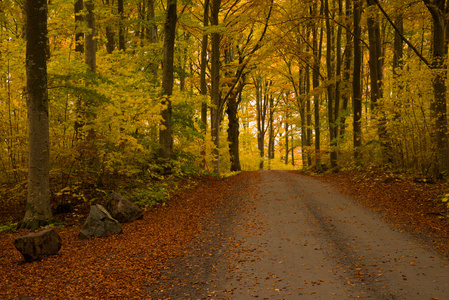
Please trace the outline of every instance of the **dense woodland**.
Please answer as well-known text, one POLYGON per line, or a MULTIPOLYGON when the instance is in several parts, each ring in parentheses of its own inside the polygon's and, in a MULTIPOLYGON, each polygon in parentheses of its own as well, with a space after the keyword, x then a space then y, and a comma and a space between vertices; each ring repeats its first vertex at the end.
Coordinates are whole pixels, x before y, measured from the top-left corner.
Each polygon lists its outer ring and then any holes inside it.
POLYGON ((448 7, 445 0, 352 1, 348 0, 271 1, 267 0, 48 0, 3 0, 0 4, 0 130, 2 135, 0 161, 1 206, 27 208, 23 226, 48 223, 57 204, 96 201, 112 188, 120 190, 143 205, 164 195, 163 179, 195 174, 208 169, 216 174, 266 168, 307 168, 319 172, 378 166, 428 177, 444 177, 449 171, 449 152, 446 108, 448 7), (133 190, 134 185, 152 181, 146 189, 133 190))

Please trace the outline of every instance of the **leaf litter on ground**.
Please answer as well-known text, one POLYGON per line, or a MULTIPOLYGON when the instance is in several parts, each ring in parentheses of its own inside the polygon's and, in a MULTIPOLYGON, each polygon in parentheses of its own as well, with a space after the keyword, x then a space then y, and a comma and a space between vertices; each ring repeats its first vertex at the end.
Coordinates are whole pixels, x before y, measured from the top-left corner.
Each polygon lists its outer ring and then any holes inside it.
MULTIPOLYGON (((27 234, 27 230, 0 232, 0 298, 7 299, 27 298, 48 299, 71 298, 71 299, 84 298, 133 299, 152 298, 150 290, 170 288, 163 276, 164 269, 169 268, 168 262, 181 257, 185 254, 184 246, 200 234, 205 225, 214 224, 212 210, 219 208, 227 200, 225 196, 243 176, 251 176, 249 172, 215 181, 213 187, 206 177, 193 188, 179 192, 166 206, 160 205, 146 211, 143 220, 123 225, 123 234, 87 240, 80 240, 76 237, 82 224, 74 224, 78 227, 65 227, 57 229, 63 241, 63 247, 56 256, 45 257, 41 261, 25 264, 19 252, 14 249, 12 242, 15 237, 27 234)), ((381 212, 385 219, 402 230, 416 234, 433 243, 436 249, 447 256, 449 255, 449 228, 447 220, 440 219, 432 213, 441 210, 441 202, 433 201, 445 193, 445 182, 438 182, 431 184, 416 182, 411 179, 385 180, 385 173, 371 173, 363 177, 354 172, 343 172, 336 174, 320 176, 319 179, 335 185, 344 193, 353 197, 361 204, 373 210, 381 212)))

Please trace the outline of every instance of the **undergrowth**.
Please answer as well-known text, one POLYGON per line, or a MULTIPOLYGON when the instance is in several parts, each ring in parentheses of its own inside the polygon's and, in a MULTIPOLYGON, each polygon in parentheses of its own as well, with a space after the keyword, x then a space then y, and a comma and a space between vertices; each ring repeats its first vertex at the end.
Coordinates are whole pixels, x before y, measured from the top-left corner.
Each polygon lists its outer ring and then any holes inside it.
MULTIPOLYGON (((51 183, 51 197, 52 209, 56 222, 53 226, 78 226, 84 221, 88 214, 91 206, 97 204, 106 205, 112 192, 117 192, 144 209, 149 209, 157 205, 169 202, 173 194, 184 188, 188 188, 194 185, 195 179, 208 174, 203 170, 192 166, 186 167, 176 163, 159 164, 156 168, 148 168, 139 173, 132 176, 125 176, 117 174, 110 174, 105 178, 98 178, 86 176, 74 177, 62 184, 60 180, 53 179, 51 183)), ((21 189, 15 187, 9 188, 5 187, 1 190, 0 197, 4 200, 0 202, 0 232, 14 230, 23 217, 26 203, 26 193, 12 195, 11 190, 26 190, 26 185, 21 189)))

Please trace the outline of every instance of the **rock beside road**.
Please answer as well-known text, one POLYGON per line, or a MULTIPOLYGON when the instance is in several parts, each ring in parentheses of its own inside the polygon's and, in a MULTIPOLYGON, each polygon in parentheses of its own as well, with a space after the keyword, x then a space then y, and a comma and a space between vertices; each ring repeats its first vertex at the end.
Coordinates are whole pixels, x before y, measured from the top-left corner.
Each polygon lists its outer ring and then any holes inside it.
POLYGON ((118 234, 122 233, 122 227, 120 223, 110 215, 110 213, 101 205, 97 204, 92 206, 89 214, 79 234, 79 238, 86 239, 93 237, 102 237, 106 236, 110 233, 114 233, 118 234))
POLYGON ((60 249, 62 245, 62 241, 60 237, 54 229, 47 229, 41 231, 37 233, 32 233, 22 236, 16 238, 13 243, 15 247, 23 256, 26 262, 32 262, 40 259, 42 256, 53 255, 57 254, 60 249))
POLYGON ((112 217, 121 223, 127 223, 135 221, 143 218, 143 213, 141 209, 133 203, 124 197, 119 194, 114 192, 111 197, 111 198, 106 206, 112 217))

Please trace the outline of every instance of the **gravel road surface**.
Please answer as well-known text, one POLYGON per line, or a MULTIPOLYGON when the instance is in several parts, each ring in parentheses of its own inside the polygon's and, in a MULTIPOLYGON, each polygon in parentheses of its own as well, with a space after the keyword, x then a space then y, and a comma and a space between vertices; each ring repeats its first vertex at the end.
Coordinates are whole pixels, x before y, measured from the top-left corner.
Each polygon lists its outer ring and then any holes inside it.
POLYGON ((149 296, 156 299, 351 299, 449 299, 449 261, 437 254, 420 239, 401 232, 384 222, 378 214, 360 206, 352 199, 342 195, 329 185, 312 178, 285 171, 258 171, 243 175, 237 185, 229 190, 222 205, 218 207, 208 223, 204 225, 204 230, 191 244, 186 246, 184 255, 166 266, 161 278, 165 285, 149 288, 149 296))

